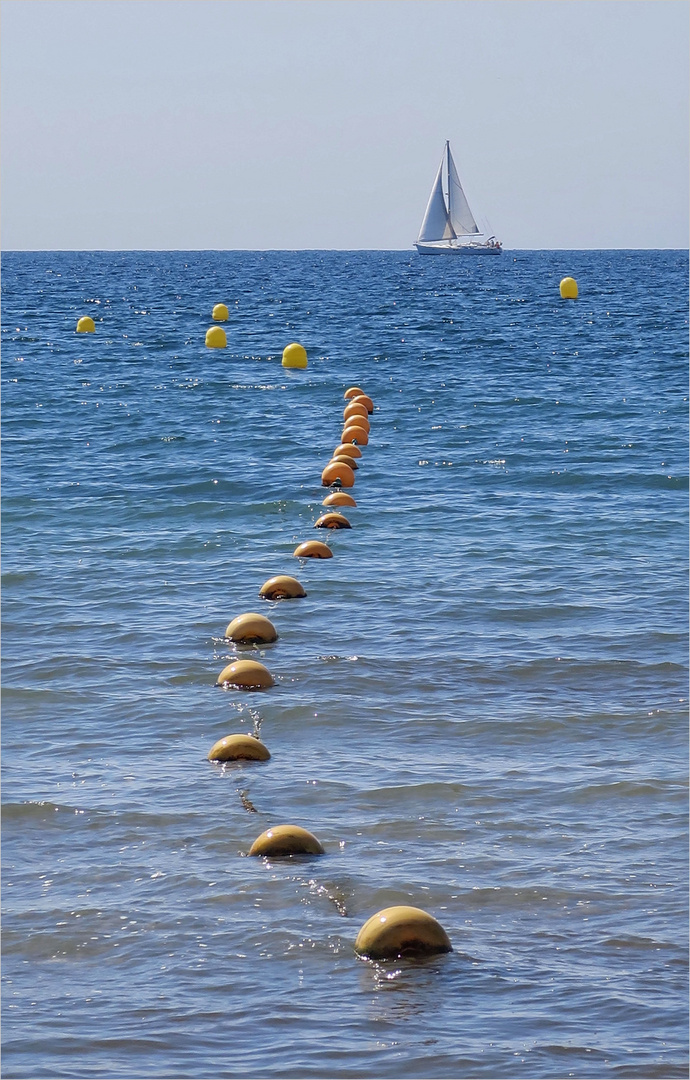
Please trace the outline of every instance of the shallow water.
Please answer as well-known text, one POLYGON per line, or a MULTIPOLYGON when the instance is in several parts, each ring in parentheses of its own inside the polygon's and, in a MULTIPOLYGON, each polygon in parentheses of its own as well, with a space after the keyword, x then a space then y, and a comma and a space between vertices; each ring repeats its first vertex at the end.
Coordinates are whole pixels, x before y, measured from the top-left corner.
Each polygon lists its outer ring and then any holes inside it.
POLYGON ((506 252, 502 258, 444 260, 403 253, 8 253, 3 258, 3 761, 3 1075, 7 1077, 681 1077, 688 1071, 687 897, 687 254, 676 252, 506 252), (352 530, 327 534, 334 559, 298 561, 291 554, 321 512, 320 474, 340 436, 344 388, 361 384, 377 403, 353 493, 352 530), (443 922, 455 951, 438 959, 371 964, 352 952, 358 928, 376 910, 396 902, 422 906, 443 922), (281 634, 276 644, 255 651, 277 680, 265 694, 220 690, 213 682, 237 650, 222 639, 231 617, 254 609, 270 615, 281 634), (303 861, 243 858, 258 833, 277 822, 297 822, 317 833, 327 856, 303 861), (260 732, 273 757, 265 764, 212 765, 205 759, 212 742, 233 730, 260 732), (308 589, 304 600, 265 603, 257 589, 275 573, 295 573, 308 589), (206 350, 203 337, 215 302, 229 304, 228 350, 206 350), (307 371, 280 367, 281 348, 293 339, 308 347, 307 371), (568 273, 580 283, 578 302, 561 302, 557 282, 568 273), (82 313, 96 318, 95 335, 73 333, 82 313))

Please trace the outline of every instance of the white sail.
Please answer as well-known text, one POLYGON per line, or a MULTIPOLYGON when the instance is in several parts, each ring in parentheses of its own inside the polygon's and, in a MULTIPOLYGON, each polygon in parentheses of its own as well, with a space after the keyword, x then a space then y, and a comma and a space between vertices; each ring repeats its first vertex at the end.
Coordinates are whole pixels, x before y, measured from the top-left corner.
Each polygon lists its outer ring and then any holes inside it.
POLYGON ((456 235, 478 234, 480 231, 471 211, 461 184, 448 143, 447 142, 448 168, 448 215, 453 229, 456 235))
POLYGON ((443 160, 442 158, 431 193, 420 230, 418 242, 424 242, 456 239, 456 234, 450 220, 443 192, 442 181, 443 160))

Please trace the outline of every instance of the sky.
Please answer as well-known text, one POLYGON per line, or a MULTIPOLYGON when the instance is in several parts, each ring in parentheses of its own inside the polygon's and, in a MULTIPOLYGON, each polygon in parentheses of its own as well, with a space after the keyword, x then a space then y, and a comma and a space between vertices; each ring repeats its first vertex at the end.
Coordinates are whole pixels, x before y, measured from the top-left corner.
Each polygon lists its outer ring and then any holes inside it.
POLYGON ((1 17, 1 231, 3 249, 410 249, 416 238, 446 138, 449 142, 474 215, 510 248, 683 248, 688 246, 689 4, 684 0, 2 0, 1 17))

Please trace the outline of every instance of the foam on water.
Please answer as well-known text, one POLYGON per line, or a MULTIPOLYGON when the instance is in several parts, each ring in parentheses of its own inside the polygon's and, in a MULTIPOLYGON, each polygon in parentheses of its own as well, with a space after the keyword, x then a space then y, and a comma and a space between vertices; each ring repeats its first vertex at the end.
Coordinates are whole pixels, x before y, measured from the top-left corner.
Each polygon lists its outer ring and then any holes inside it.
POLYGON ((4 1076, 127 1077, 673 1077, 687 1074, 687 255, 673 252, 516 252, 492 260, 426 259, 404 253, 139 253, 10 253, 3 258, 3 709, 4 1076), (356 483, 352 530, 326 535, 336 557, 325 562, 292 558, 322 509, 321 471, 340 438, 344 387, 361 384, 378 405, 356 483), (358 928, 377 909, 402 902, 427 908, 448 930, 455 952, 426 961, 370 964, 352 952, 358 928), (256 835, 280 821, 305 825, 324 843, 327 857, 306 862, 244 858, 256 835), (208 747, 232 729, 260 733, 273 757, 265 763, 209 764, 208 747), (216 675, 235 655, 261 659, 277 680, 263 695, 217 689, 216 675), (252 651, 231 645, 221 636, 231 617, 252 609, 265 612, 279 628, 278 642, 252 651), (278 572, 298 575, 309 595, 300 601, 268 603, 257 598, 261 583, 278 572), (229 303, 228 350, 204 349, 212 305, 229 303), (301 340, 310 354, 306 372, 281 369, 282 348, 301 340), (579 280, 578 302, 561 301, 557 283, 567 272, 579 280), (95 335, 73 333, 79 315, 96 319, 95 335))

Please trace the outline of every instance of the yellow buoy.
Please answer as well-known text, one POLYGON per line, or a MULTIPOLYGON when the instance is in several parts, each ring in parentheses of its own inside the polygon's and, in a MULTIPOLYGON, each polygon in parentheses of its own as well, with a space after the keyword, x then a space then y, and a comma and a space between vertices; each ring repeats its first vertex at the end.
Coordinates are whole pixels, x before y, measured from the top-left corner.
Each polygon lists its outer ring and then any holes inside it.
POLYGON ((219 326, 213 326, 207 330, 205 337, 205 343, 208 348, 225 348, 227 345, 227 338, 225 330, 219 326))
POLYGON ((83 316, 78 321, 76 327, 76 333, 91 333, 95 332, 95 324, 93 319, 89 316, 83 316))
POLYGON ((323 486, 329 486, 337 482, 343 487, 347 488, 354 486, 355 481, 354 470, 344 462, 332 461, 323 469, 321 480, 323 486))
POLYGON ((450 952, 453 948, 444 929, 431 915, 421 909, 410 906, 394 906, 379 911, 361 927, 355 943, 355 950, 359 955, 372 959, 380 959, 450 952))
POLYGON ((277 575, 265 582, 259 591, 259 595, 264 598, 270 600, 275 600, 304 597, 307 595, 303 587, 299 581, 293 577, 286 575, 277 575))
POLYGON ((328 545, 320 541, 313 540, 304 542, 296 547, 293 553, 294 557, 305 558, 315 558, 326 559, 331 558, 333 553, 328 545))
POLYGON ((345 399, 350 399, 360 395, 364 395, 364 391, 358 387, 350 387, 345 391, 344 396, 345 399))
POLYGON ((282 366, 286 368, 297 368, 302 369, 306 368, 308 363, 306 351, 302 345, 298 343, 291 343, 283 349, 282 360, 282 366))
POLYGON ((245 689, 255 690, 268 688, 274 686, 274 681, 268 669, 262 664, 256 661, 246 660, 240 660, 227 665, 218 676, 217 685, 223 685, 227 684, 245 689))
POLYGON ((244 613, 230 622, 225 632, 225 637, 237 642, 256 643, 269 643, 275 641, 278 636, 276 629, 269 619, 262 615, 255 613, 244 613))
POLYGON ((244 759, 265 761, 270 759, 270 754, 266 746, 258 739, 253 736, 245 734, 231 734, 217 741, 208 753, 208 761, 223 761, 244 759))
POLYGON ((229 311, 227 307, 224 303, 218 303, 213 307, 212 318, 217 321, 226 321, 229 317, 229 311))
POLYGON ((325 855, 323 847, 315 836, 307 830, 301 827, 293 825, 281 825, 271 827, 261 834, 253 843, 249 852, 251 856, 325 855))
POLYGON ((354 421, 349 421, 341 434, 341 443, 356 442, 359 446, 368 445, 368 433, 366 429, 359 425, 354 421))
POLYGON ((322 503, 323 506, 343 506, 356 507, 357 505, 355 499, 348 493, 344 491, 335 491, 326 496, 322 503))
POLYGON ((359 416, 365 418, 368 416, 368 411, 365 405, 357 401, 352 401, 344 408, 343 415, 344 420, 347 420, 354 416, 359 416))
POLYGON ((329 463, 343 463, 349 466, 353 470, 357 470, 359 467, 355 458, 344 452, 338 454, 334 454, 329 463))
POLYGON ((563 299, 576 299, 578 296, 578 289, 577 282, 571 277, 566 277, 560 281, 560 294, 563 299))
POLYGON ((364 405, 366 408, 368 413, 373 413, 374 409, 374 405, 372 400, 367 394, 362 394, 355 396, 351 399, 351 403, 356 403, 364 405))
POLYGON ((319 517, 314 526, 316 528, 341 529, 349 529, 352 527, 349 521, 341 514, 337 512, 330 512, 319 517))
POLYGON ((346 444, 342 443, 335 448, 332 457, 334 459, 341 455, 339 454, 344 454, 349 457, 360 458, 362 457, 362 452, 358 447, 351 443, 346 444))

